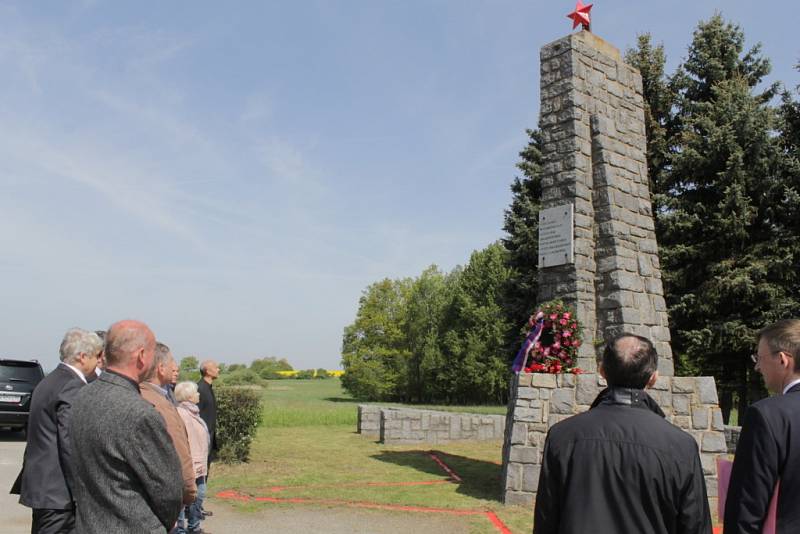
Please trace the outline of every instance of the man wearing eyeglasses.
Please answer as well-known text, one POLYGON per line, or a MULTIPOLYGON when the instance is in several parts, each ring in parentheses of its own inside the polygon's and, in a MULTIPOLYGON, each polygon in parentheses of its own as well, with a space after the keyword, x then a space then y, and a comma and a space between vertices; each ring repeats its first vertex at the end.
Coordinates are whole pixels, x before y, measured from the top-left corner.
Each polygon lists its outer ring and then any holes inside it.
POLYGON ((800 532, 800 426, 800 363, 800 319, 781 320, 763 329, 758 335, 758 351, 753 356, 755 367, 762 375, 767 389, 776 395, 753 404, 746 411, 733 465, 724 518, 724 533, 761 533, 776 484, 780 482, 777 510, 777 532, 800 532))

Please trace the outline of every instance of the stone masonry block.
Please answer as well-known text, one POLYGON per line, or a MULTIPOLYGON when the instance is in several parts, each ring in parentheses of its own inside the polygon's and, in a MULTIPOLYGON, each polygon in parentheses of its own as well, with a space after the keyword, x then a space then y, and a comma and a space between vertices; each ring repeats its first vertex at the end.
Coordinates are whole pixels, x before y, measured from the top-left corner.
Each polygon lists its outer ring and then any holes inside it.
POLYGON ((539 392, 538 388, 528 387, 520 387, 518 390, 518 398, 523 399, 539 399, 539 392))
POLYGON ((574 414, 575 400, 575 389, 571 388, 560 388, 553 391, 550 401, 550 413, 555 414, 574 414))
POLYGON ((690 410, 691 396, 683 394, 679 395, 677 394, 673 394, 673 402, 672 404, 675 415, 690 415, 690 410))
POLYGON ((691 426, 691 421, 689 417, 684 415, 674 415, 672 419, 672 423, 680 428, 684 430, 689 430, 691 426))
POLYGON ((723 431, 725 427, 724 424, 722 414, 720 409, 715 407, 716 408, 712 408, 712 430, 723 431))
POLYGON ((692 406, 692 427, 697 430, 707 430, 710 425, 710 409, 706 406, 692 406))
POLYGON ((541 468, 541 466, 536 464, 532 464, 530 465, 524 465, 523 469, 522 490, 526 492, 536 492, 538 488, 538 484, 541 468))
POLYGON ((505 486, 506 490, 520 491, 522 484, 522 464, 510 462, 507 467, 505 486))
POLYGON ((551 374, 537 373, 531 373, 531 385, 534 387, 548 388, 553 389, 557 387, 556 379, 555 375, 551 374))
POLYGON ((533 506, 535 494, 526 492, 516 491, 506 491, 504 500, 504 504, 511 506, 521 506, 530 508, 533 506))
POLYGON ((719 403, 714 377, 707 376, 696 378, 698 398, 701 403, 715 405, 719 403))
POLYGON ((708 432, 703 432, 702 439, 702 452, 724 453, 727 452, 727 446, 724 433, 717 431, 710 431, 708 432))
POLYGON ((511 428, 511 445, 526 445, 526 439, 528 435, 528 425, 524 423, 515 423, 511 428))
POLYGON ((576 397, 576 403, 582 405, 591 404, 597 396, 600 390, 598 385, 596 376, 592 374, 581 374, 577 376, 576 397))
POLYGON ((510 462, 518 462, 524 464, 535 464, 539 463, 539 451, 538 447, 522 446, 512 446, 510 453, 510 462))
POLYGON ((673 393, 684 393, 689 394, 694 393, 695 389, 695 377, 674 377, 672 380, 672 389, 673 393))

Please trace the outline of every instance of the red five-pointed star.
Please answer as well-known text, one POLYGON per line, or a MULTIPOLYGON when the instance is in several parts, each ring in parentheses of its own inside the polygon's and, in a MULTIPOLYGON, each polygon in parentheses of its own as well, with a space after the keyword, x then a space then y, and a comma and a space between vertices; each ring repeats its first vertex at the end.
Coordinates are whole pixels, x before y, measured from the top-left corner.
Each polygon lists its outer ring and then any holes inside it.
POLYGON ((573 30, 580 24, 583 28, 588 30, 590 25, 590 11, 592 7, 592 4, 584 5, 581 0, 577 0, 575 11, 566 16, 573 20, 573 30))

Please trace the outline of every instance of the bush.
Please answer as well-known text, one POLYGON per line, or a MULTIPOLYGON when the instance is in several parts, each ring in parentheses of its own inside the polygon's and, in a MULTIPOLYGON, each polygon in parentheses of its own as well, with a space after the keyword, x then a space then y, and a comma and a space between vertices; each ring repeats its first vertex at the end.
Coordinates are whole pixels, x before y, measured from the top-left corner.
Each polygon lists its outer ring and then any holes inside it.
POLYGON ((260 389, 237 387, 224 387, 216 391, 217 415, 217 437, 220 449, 218 455, 219 460, 225 463, 247 462, 249 458, 250 446, 262 417, 260 389))
POLYGON ((220 374, 219 381, 220 385, 225 386, 263 385, 263 379, 256 373, 250 369, 240 368, 225 374, 220 374))
POLYGON ((314 371, 312 370, 301 370, 293 377, 296 379, 313 379, 314 377, 314 371))

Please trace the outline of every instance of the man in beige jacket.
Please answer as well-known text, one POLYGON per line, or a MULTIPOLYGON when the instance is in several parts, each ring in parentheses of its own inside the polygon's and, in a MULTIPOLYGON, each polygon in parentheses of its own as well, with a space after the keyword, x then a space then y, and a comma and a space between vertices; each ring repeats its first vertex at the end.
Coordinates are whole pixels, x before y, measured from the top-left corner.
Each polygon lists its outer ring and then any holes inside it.
POLYGON ((166 429, 172 440, 180 461, 183 481, 183 503, 188 505, 195 501, 197 490, 191 452, 186 429, 182 420, 175 407, 168 397, 166 387, 171 381, 172 374, 175 363, 169 348, 160 342, 156 344, 154 363, 151 373, 140 385, 141 394, 144 399, 152 404, 165 421, 166 429))

